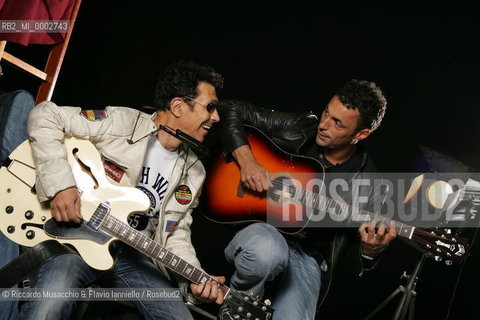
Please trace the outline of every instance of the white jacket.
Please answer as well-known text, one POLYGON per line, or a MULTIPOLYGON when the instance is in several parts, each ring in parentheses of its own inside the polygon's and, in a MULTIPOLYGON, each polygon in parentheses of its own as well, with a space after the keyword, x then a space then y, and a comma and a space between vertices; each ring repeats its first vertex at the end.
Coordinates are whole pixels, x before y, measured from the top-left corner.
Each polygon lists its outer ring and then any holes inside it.
MULTIPOLYGON (((139 114, 139 110, 123 107, 107 107, 104 114, 94 120, 88 120, 79 107, 59 107, 53 103, 47 101, 41 103, 30 112, 28 123, 28 131, 30 138, 36 166, 36 191, 40 201, 46 201, 54 197, 57 192, 76 185, 71 169, 66 159, 66 153, 62 143, 65 134, 88 139, 96 146, 103 160, 112 162, 124 170, 125 177, 121 180, 121 184, 134 187, 137 182, 142 169, 150 134, 158 128, 152 120, 156 117, 145 113, 139 114), (138 120, 133 137, 131 136, 138 116, 138 120), (130 144, 126 140, 131 138, 136 143, 130 144)), ((185 260, 197 268, 201 268, 191 241, 191 236, 192 210, 198 203, 198 199, 205 177, 205 169, 193 151, 182 146, 179 157, 169 178, 169 185, 161 207, 157 229, 153 238, 168 250, 185 260), (192 194, 191 201, 184 205, 175 199, 174 192, 178 185, 187 185, 190 189, 192 194), (166 231, 171 229, 172 221, 175 221, 173 231, 166 231)), ((179 276, 179 284, 185 296, 187 292, 187 282, 179 276)), ((160 269, 169 277, 164 267, 159 265, 160 269)), ((189 295, 190 301, 193 296, 189 295)))

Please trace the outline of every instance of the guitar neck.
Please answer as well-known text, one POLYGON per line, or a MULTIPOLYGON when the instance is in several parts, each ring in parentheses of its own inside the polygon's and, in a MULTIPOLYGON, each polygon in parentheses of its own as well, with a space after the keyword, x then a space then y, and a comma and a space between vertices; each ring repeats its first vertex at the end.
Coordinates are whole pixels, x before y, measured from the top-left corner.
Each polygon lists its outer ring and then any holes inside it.
POLYGON ((106 215, 100 227, 102 230, 115 237, 151 258, 190 281, 197 284, 212 280, 210 276, 174 254, 166 249, 156 242, 127 224, 110 215, 106 215))
POLYGON ((379 223, 388 226, 390 225, 390 222, 394 222, 397 235, 411 240, 415 232, 415 227, 386 218, 366 211, 365 211, 361 213, 369 215, 370 219, 367 221, 371 221, 376 219, 379 220, 379 223))
POLYGON ((339 210, 342 212, 350 212, 350 222, 359 222, 359 220, 354 220, 353 217, 358 217, 362 216, 361 222, 369 222, 376 219, 382 224, 389 226, 391 221, 395 222, 395 227, 398 235, 411 240, 416 228, 412 226, 392 220, 371 212, 354 207, 344 202, 340 202, 328 197, 322 195, 318 193, 298 188, 294 186, 289 186, 292 201, 315 209, 324 210, 324 212, 328 212, 332 210, 335 212, 339 210))

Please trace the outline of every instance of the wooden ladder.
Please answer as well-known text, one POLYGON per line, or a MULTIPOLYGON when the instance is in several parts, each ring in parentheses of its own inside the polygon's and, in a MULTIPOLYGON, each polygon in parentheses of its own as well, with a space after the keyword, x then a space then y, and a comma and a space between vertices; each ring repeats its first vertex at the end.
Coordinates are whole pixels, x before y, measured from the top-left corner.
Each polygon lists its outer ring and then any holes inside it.
POLYGON ((7 41, 0 41, 0 60, 4 60, 10 64, 41 80, 41 83, 37 92, 36 103, 46 100, 50 100, 54 90, 55 86, 62 64, 68 45, 80 5, 82 0, 75 0, 75 1, 70 20, 70 24, 67 32, 64 41, 52 46, 45 66, 43 71, 33 66, 5 51, 7 41))

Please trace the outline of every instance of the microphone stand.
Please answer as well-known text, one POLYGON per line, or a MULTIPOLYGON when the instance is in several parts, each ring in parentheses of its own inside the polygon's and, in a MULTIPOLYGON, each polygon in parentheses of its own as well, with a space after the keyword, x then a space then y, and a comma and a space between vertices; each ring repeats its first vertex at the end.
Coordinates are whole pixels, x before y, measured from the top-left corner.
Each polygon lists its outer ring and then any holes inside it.
POLYGON ((425 261, 431 254, 429 253, 423 253, 421 259, 417 263, 413 272, 411 275, 407 275, 405 270, 400 279, 407 279, 408 281, 405 287, 401 285, 365 318, 365 320, 371 319, 395 297, 399 294, 403 295, 402 296, 392 319, 397 320, 401 320, 405 319, 408 311, 408 319, 413 319, 414 317, 415 300, 416 294, 415 288, 418 280, 418 275, 420 271, 423 266, 425 261))

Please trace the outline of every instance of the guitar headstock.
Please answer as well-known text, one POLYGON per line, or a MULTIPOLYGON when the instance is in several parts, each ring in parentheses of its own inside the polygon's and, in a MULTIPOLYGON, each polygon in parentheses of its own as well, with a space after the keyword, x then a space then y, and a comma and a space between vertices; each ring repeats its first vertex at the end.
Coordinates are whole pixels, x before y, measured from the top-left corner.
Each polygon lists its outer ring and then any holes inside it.
POLYGON ((270 306, 270 301, 266 300, 262 302, 259 298, 254 298, 253 296, 246 293, 232 290, 225 296, 225 303, 228 307, 234 319, 243 320, 271 320, 273 316, 274 309, 270 306))
POLYGON ((469 255, 469 242, 467 238, 459 237, 455 235, 449 234, 436 229, 430 228, 425 229, 415 228, 412 238, 421 248, 427 252, 429 252, 436 256, 439 256, 447 260, 451 260, 455 263, 462 263, 469 255))

